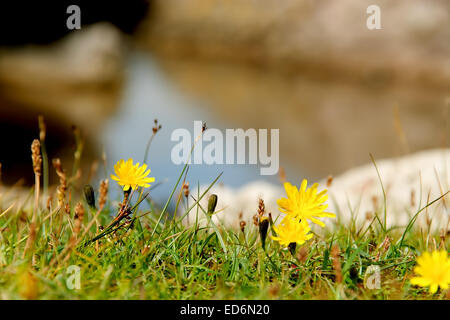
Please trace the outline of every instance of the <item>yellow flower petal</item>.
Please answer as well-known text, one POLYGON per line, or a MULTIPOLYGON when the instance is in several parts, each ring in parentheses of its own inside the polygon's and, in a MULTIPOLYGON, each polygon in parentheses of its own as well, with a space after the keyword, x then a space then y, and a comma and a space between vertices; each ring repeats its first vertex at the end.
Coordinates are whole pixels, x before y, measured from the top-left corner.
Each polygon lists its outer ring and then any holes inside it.
POLYGON ((148 177, 148 174, 150 174, 150 169, 147 169, 147 165, 143 164, 141 167, 139 162, 133 165, 133 161, 131 157, 125 162, 123 159, 118 161, 114 166, 115 175, 111 175, 111 179, 115 180, 121 187, 122 185, 125 192, 131 188, 143 187, 145 188, 150 187, 150 183, 155 181, 155 177, 148 177))
POLYGON ((429 293, 436 293, 439 287, 445 290, 449 287, 450 281, 450 261, 448 258, 448 254, 446 250, 442 250, 440 251, 434 251, 431 253, 425 252, 416 260, 417 264, 413 271, 418 275, 410 280, 411 284, 423 287, 429 287, 429 293))
POLYGON ((286 192, 287 198, 278 199, 277 202, 280 211, 290 217, 295 219, 308 220, 321 226, 326 226, 323 222, 317 219, 324 217, 333 218, 337 215, 325 211, 328 205, 323 202, 328 201, 327 190, 318 191, 318 184, 314 183, 310 188, 307 188, 308 181, 304 178, 299 188, 298 189, 289 182, 284 182, 284 187, 286 192))
POLYGON ((282 221, 280 225, 273 228, 277 235, 270 237, 274 240, 279 242, 281 246, 287 247, 291 243, 296 243, 300 245, 304 243, 312 237, 312 234, 309 233, 310 229, 306 221, 298 222, 298 220, 289 217, 285 217, 282 221))

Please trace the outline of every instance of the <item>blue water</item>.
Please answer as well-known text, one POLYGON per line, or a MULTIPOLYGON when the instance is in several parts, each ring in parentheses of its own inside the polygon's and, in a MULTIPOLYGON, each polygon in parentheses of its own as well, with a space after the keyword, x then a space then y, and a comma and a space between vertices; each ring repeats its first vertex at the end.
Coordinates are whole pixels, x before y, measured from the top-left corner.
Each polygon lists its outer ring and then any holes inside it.
MULTIPOLYGON (((186 128, 193 134, 194 120, 201 120, 206 122, 208 128, 216 128, 222 130, 226 128, 235 128, 232 123, 227 123, 214 116, 214 109, 202 102, 193 99, 184 95, 168 80, 163 71, 148 53, 135 52, 129 57, 126 68, 127 72, 125 85, 117 113, 108 122, 102 138, 111 172, 114 163, 121 159, 131 158, 142 163, 144 156, 146 144, 152 133, 152 128, 156 117, 162 126, 162 130, 156 136, 151 146, 147 162, 152 171, 150 175, 155 177, 157 182, 164 182, 152 191, 152 197, 158 201, 166 199, 177 180, 184 165, 174 165, 171 160, 171 149, 177 143, 170 140, 171 132, 178 128, 186 128)), ((187 179, 192 187, 201 184, 207 184, 211 182, 223 171, 220 182, 233 187, 237 187, 255 180, 264 180, 276 183, 279 176, 260 176, 260 166, 247 164, 241 165, 198 165, 194 164, 190 166, 187 179)), ((113 184, 113 188, 119 189, 117 185, 113 184)))

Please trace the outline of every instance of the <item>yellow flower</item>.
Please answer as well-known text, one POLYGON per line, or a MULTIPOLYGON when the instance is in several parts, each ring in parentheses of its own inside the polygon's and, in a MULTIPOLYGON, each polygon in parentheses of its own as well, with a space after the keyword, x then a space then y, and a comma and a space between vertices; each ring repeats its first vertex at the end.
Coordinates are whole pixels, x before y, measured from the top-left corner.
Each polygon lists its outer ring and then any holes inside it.
POLYGON ((450 260, 447 251, 444 250, 440 251, 433 251, 432 254, 425 252, 417 260, 418 266, 414 267, 414 272, 420 276, 411 278, 411 284, 420 286, 425 287, 429 286, 429 292, 434 294, 437 290, 438 286, 445 290, 448 289, 450 282, 450 260))
POLYGON ((288 198, 282 198, 277 201, 280 211, 295 219, 308 220, 321 226, 324 227, 325 223, 315 218, 328 217, 335 217, 335 214, 323 211, 328 207, 324 202, 329 198, 326 194, 327 190, 326 189, 317 194, 317 190, 318 184, 316 183, 307 190, 307 181, 305 178, 301 184, 300 188, 298 189, 287 181, 284 185, 288 198))
POLYGON ((126 161, 122 160, 118 161, 114 168, 116 176, 111 174, 111 178, 117 182, 121 186, 123 186, 123 190, 126 191, 130 189, 130 186, 133 189, 139 187, 137 186, 146 188, 150 186, 150 182, 151 183, 155 181, 155 177, 146 177, 150 174, 151 170, 149 168, 146 172, 147 166, 145 163, 141 167, 138 161, 134 166, 131 158, 126 161))
POLYGON ((296 243, 300 245, 304 243, 314 235, 308 232, 311 230, 306 220, 301 220, 300 222, 297 220, 286 216, 278 227, 273 227, 274 231, 277 233, 277 237, 271 236, 272 239, 279 242, 283 247, 288 247, 290 243, 296 243))

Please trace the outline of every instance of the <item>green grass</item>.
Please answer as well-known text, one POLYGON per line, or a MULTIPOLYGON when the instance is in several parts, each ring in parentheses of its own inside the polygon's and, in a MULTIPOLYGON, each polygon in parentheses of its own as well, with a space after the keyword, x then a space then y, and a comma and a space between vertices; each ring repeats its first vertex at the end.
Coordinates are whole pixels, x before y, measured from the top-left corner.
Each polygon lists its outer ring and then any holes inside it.
MULTIPOLYGON (((444 292, 430 296, 425 290, 410 286, 407 279, 411 275, 417 253, 429 249, 431 242, 425 235, 408 230, 401 245, 402 232, 389 232, 392 244, 386 252, 380 246, 385 236, 381 228, 372 228, 359 237, 357 231, 340 226, 335 233, 315 238, 306 247, 306 256, 300 261, 271 241, 267 241, 267 257, 261 247, 257 226, 251 225, 246 227, 245 232, 225 230, 217 226, 204 228, 187 227, 170 219, 155 229, 158 214, 146 215, 129 230, 121 229, 99 240, 98 246, 94 243, 74 248, 67 261, 59 261, 49 268, 51 262, 66 246, 71 235, 70 222, 74 216, 55 211, 52 227, 49 220, 40 223, 33 252, 22 258, 28 230, 28 223, 21 218, 20 212, 9 212, 0 218, 1 235, 0 256, 0 278, 1 298, 18 299, 29 296, 41 299, 339 299, 441 299, 445 297, 444 292), (382 285, 380 290, 370 290, 363 287, 364 274, 368 266, 373 264, 380 265, 382 285), (67 269, 71 265, 81 266, 81 290, 71 290, 66 287, 67 269), (343 279, 342 283, 336 283, 330 249, 332 245, 339 245, 343 279), (62 214, 61 224, 55 223, 62 214), (380 257, 378 262, 373 261, 379 253, 380 257)), ((105 211, 101 216, 102 224, 107 225, 109 212, 105 211)), ((42 210, 40 216, 47 216, 49 212, 42 210)), ((434 235, 435 242, 440 243, 439 235, 434 235)))
MULTIPOLYGON (((138 189, 130 201, 132 212, 129 220, 123 220, 112 228, 113 232, 101 234, 97 241, 92 241, 97 233, 95 223, 86 229, 95 214, 78 194, 76 184, 69 184, 69 190, 72 194, 69 213, 57 208, 46 209, 42 204, 37 212, 36 235, 31 248, 24 254, 25 247, 30 234, 34 190, 30 190, 28 205, 17 204, 8 210, 2 202, 7 188, 2 185, 0 192, 0 299, 239 299, 447 299, 448 293, 442 290, 431 296, 426 289, 411 286, 408 279, 412 276, 416 258, 421 252, 431 250, 442 242, 448 247, 448 241, 437 234, 424 234, 414 227, 414 217, 407 227, 386 229, 383 211, 377 212, 369 228, 357 229, 354 224, 336 226, 333 232, 327 231, 322 235, 316 235, 293 255, 268 237, 265 252, 262 248, 257 225, 246 225, 244 232, 226 229, 209 221, 208 227, 186 226, 181 222, 187 211, 200 217, 211 215, 194 200, 184 214, 168 220, 170 203, 182 208, 181 182, 189 166, 185 166, 165 205, 160 209, 151 204, 151 212, 144 212, 136 205, 145 194, 138 189), (73 235, 74 209, 77 202, 84 203, 85 213, 78 243, 70 249, 70 240, 73 235), (364 288, 364 275, 369 265, 378 265, 381 270, 381 289, 364 288), (79 266, 81 271, 81 289, 69 289, 65 281, 71 276, 66 272, 71 265, 79 266), (343 281, 338 283, 337 270, 339 264, 343 281), (391 242, 389 246, 382 245, 387 236, 391 242)), ((98 217, 101 225, 108 226, 118 211, 110 199, 98 217)), ((198 190, 190 190, 195 200, 204 197, 198 190)), ((143 201, 153 204, 148 197, 143 201)), ((433 208, 431 202, 424 207, 433 208)))

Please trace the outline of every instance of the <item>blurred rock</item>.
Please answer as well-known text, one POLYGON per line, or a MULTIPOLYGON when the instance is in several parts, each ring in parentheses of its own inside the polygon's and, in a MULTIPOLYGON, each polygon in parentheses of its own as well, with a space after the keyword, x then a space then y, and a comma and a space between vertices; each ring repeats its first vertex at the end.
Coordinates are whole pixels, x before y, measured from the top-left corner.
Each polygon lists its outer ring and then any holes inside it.
MULTIPOLYGON (((61 121, 72 124, 76 124, 87 130, 91 129, 114 107, 123 78, 123 64, 124 52, 121 33, 112 25, 104 23, 99 23, 74 32, 60 41, 48 46, 31 46, 13 50, 3 49, 0 53, 0 81, 1 87, 0 94, 3 99, 19 104, 23 104, 35 108, 44 113, 51 113, 58 116, 61 121)), ((9 112, 21 111, 13 109, 9 112)))
MULTIPOLYGON (((443 195, 450 190, 450 149, 434 149, 392 159, 376 160, 377 165, 386 194, 387 204, 387 227, 397 226, 405 227, 413 215, 427 204, 443 195)), ((363 166, 352 169, 341 175, 334 178, 332 184, 328 189, 329 198, 327 211, 337 214, 338 219, 327 219, 329 228, 339 221, 349 225, 354 218, 356 227, 368 226, 376 211, 382 222, 383 219, 383 194, 375 166, 370 163, 363 166)), ((263 182, 253 182, 245 186, 235 189, 219 185, 214 187, 208 192, 218 195, 217 213, 213 217, 213 221, 229 228, 239 229, 239 212, 243 213, 243 219, 249 226, 257 209, 257 204, 260 197, 264 199, 267 213, 271 211, 275 220, 280 214, 277 205, 276 200, 286 195, 283 187, 263 182)), ((432 230, 448 229, 450 220, 450 194, 421 212, 418 217, 416 225, 427 231, 428 227, 432 230)), ((195 210, 192 210, 188 219, 190 224, 195 223, 195 210)), ((287 180, 298 187, 301 182, 302 178, 287 180)), ((326 179, 319 181, 319 190, 326 189, 326 179)), ((201 224, 206 224, 204 214, 200 211, 199 220, 201 224)), ((207 201, 202 199, 201 204, 204 208, 207 201)), ((310 186, 315 182, 310 180, 307 185, 310 186)), ((315 227, 316 232, 321 229, 315 227)))
POLYGON ((381 158, 389 158, 426 149, 448 147, 450 132, 450 106, 448 102, 450 82, 450 2, 443 0, 432 1, 410 0, 389 1, 385 0, 266 0, 256 1, 234 0, 220 2, 211 0, 171 1, 153 0, 151 17, 140 27, 141 42, 148 44, 167 75, 185 94, 215 113, 226 127, 259 128, 280 128, 280 163, 289 171, 294 168, 316 179, 331 173, 336 175, 366 162, 369 151, 381 158), (368 5, 377 4, 381 9, 381 30, 368 30, 366 25, 368 5))
POLYGON ((103 123, 116 108, 121 91, 124 75, 124 66, 125 53, 122 34, 112 24, 98 23, 73 32, 65 38, 47 46, 29 46, 13 49, 1 48, 0 53, 0 130, 2 147, 9 152, 1 152, 0 161, 3 165, 4 179, 5 183, 14 183, 23 176, 28 184, 32 182, 32 173, 29 169, 29 146, 32 140, 38 136, 37 116, 42 113, 47 124, 47 149, 50 157, 61 157, 66 168, 70 168, 70 162, 65 162, 73 160, 74 137, 71 129, 73 125, 79 127, 85 140, 83 159, 86 163, 99 156, 102 150, 98 148, 96 139, 103 123))
POLYGON ((150 10, 149 5, 150 0, 121 0, 117 1, 105 0, 87 1, 60 0, 56 1, 30 1, 25 4, 17 1, 3 1, 0 8, 0 46, 22 46, 26 44, 50 44, 73 32, 67 26, 67 20, 73 13, 67 12, 69 7, 73 5, 78 5, 81 10, 81 30, 99 22, 107 22, 114 26, 122 32, 126 34, 133 34, 141 21, 150 10))
MULTIPOLYGON (((378 168, 386 195, 387 209, 387 226, 406 226, 413 215, 427 204, 440 197, 450 190, 450 149, 437 149, 424 151, 394 159, 375 160, 378 168)), ((383 221, 384 209, 384 202, 382 189, 374 164, 370 164, 352 169, 334 179, 332 185, 329 189, 330 194, 329 203, 330 209, 337 213, 342 220, 348 222, 352 219, 351 213, 352 211, 357 225, 369 225, 368 217, 374 217, 374 212, 378 212, 379 217, 383 221)), ((450 220, 450 196, 448 193, 444 198, 420 213, 416 224, 421 226, 425 232, 428 227, 427 221, 431 223, 430 229, 448 229, 450 220)), ((320 186, 325 189, 325 182, 321 181, 320 186)))
POLYGON ((235 61, 249 61, 262 64, 284 65, 288 68, 329 77, 341 77, 358 81, 372 79, 411 85, 426 85, 445 89, 450 86, 450 2, 445 0, 428 1, 416 0, 287 0, 283 1, 275 0, 249 1, 245 0, 216 1, 212 0, 172 1, 154 0, 151 17, 142 29, 144 38, 156 52, 181 56, 198 55, 212 59, 225 58, 235 61), (366 27, 367 7, 374 4, 381 8, 381 30, 370 30, 366 27))

